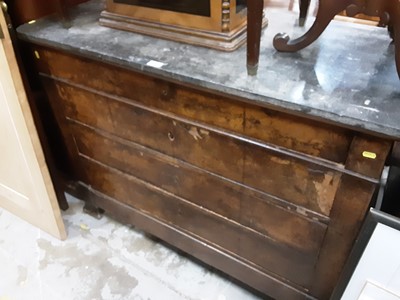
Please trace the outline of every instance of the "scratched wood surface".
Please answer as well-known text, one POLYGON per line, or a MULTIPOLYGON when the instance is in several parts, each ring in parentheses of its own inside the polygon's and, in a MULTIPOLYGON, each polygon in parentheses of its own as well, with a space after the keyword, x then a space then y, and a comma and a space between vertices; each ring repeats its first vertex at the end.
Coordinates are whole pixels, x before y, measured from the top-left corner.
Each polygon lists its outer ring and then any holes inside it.
POLYGON ((326 230, 327 225, 321 222, 315 221, 298 213, 295 208, 288 210, 285 206, 268 195, 253 190, 247 187, 210 173, 182 161, 149 149, 122 139, 117 139, 108 133, 76 124, 71 124, 79 153, 83 156, 90 158, 145 181, 155 186, 160 186, 166 191, 185 199, 229 219, 255 230, 299 251, 316 255, 326 230), (281 226, 280 222, 285 222, 286 226, 281 226), (310 242, 309 238, 310 234, 314 237, 310 242))
POLYGON ((163 191, 116 170, 83 158, 82 163, 85 167, 85 173, 88 184, 92 185, 95 189, 106 194, 113 194, 118 200, 188 232, 204 239, 213 244, 217 244, 221 248, 253 263, 270 272, 286 278, 294 283, 309 288, 314 264, 316 260, 316 256, 300 252, 276 242, 272 239, 248 229, 236 223, 228 221, 224 218, 183 200, 172 194, 168 194, 163 191))
POLYGON ((196 90, 163 80, 154 78, 84 59, 79 59, 67 54, 63 54, 39 47, 34 47, 42 59, 37 61, 38 68, 41 72, 62 78, 76 84, 80 84, 98 91, 125 98, 139 103, 147 107, 156 108, 184 117, 220 127, 284 147, 344 164, 352 136, 350 131, 338 128, 279 112, 249 105, 220 96, 196 90))
POLYGON ((70 119, 99 128, 120 137, 137 143, 185 161, 198 167, 280 198, 318 213, 328 216, 341 175, 339 171, 331 170, 309 162, 259 146, 213 130, 209 128, 202 128, 198 124, 188 123, 173 117, 167 116, 136 106, 119 98, 113 99, 93 93, 59 82, 55 82, 57 92, 54 96, 64 103, 65 115, 70 119))
POLYGON ((68 145, 68 151, 77 179, 103 195, 99 203, 113 211, 120 211, 125 204, 133 209, 121 214, 121 218, 132 220, 133 215, 142 214, 159 221, 139 221, 144 230, 153 232, 169 242, 201 258, 242 281, 278 299, 327 299, 333 289, 374 193, 391 146, 391 142, 292 115, 263 108, 241 101, 183 86, 178 83, 137 74, 120 68, 35 46, 36 63, 55 115, 68 145), (192 239, 206 242, 193 246, 192 239), (235 271, 235 266, 245 268, 239 273, 235 271), (220 250, 210 250, 207 244, 220 250), (165 227, 157 230, 159 222, 165 227), (265 291, 264 286, 275 288, 265 291))

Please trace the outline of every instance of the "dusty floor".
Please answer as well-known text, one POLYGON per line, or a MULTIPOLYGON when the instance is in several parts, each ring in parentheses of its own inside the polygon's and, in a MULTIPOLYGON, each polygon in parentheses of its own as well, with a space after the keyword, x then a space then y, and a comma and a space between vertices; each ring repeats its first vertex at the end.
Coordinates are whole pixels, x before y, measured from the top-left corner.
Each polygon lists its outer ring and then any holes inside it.
POLYGON ((24 300, 49 299, 53 300, 142 299, 171 299, 175 300, 184 299, 247 300, 260 298, 225 278, 166 247, 130 227, 122 225, 107 217, 98 220, 82 213, 82 202, 69 197, 70 209, 62 214, 70 237, 63 242, 57 240, 5 211, 0 209, 0 300, 24 300))

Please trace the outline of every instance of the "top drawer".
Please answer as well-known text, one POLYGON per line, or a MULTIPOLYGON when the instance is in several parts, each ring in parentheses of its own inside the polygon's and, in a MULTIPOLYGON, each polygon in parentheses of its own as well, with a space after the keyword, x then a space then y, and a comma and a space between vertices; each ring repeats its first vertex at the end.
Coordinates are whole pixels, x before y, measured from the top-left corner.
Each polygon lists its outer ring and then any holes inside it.
POLYGON ((320 123, 264 108, 205 92, 200 91, 112 66, 95 62, 42 48, 36 48, 39 54, 36 62, 40 72, 62 80, 85 86, 99 91, 126 98, 139 103, 173 113, 194 120, 216 126, 276 145, 342 164, 346 161, 347 154, 353 135, 351 131, 326 125, 320 123))

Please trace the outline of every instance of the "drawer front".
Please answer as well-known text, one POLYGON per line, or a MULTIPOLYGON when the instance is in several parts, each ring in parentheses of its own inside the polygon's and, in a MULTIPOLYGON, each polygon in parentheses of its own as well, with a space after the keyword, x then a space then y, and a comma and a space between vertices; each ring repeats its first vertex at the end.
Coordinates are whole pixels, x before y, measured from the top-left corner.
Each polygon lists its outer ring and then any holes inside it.
POLYGON ((307 161, 271 150, 260 145, 252 144, 238 138, 208 129, 137 107, 132 104, 98 95, 61 83, 48 82, 48 90, 52 90, 51 98, 55 101, 61 101, 65 109, 66 118, 106 131, 119 137, 145 146, 181 160, 226 178, 272 195, 290 203, 300 206, 298 210, 310 210, 328 217, 340 181, 341 173, 307 161))
POLYGON ((142 211, 171 225, 185 231, 189 234, 194 236, 221 249, 235 255, 240 259, 257 266, 273 276, 284 277, 293 284, 308 289, 317 257, 303 253, 279 243, 272 239, 248 229, 234 222, 228 220, 184 200, 125 173, 83 157, 81 157, 81 163, 85 170, 85 181, 98 191, 115 198, 119 201, 142 211))
POLYGON ((86 86, 95 90, 126 98, 149 107, 160 109, 183 117, 213 125, 276 145, 339 163, 344 163, 353 135, 352 131, 344 130, 294 116, 264 108, 257 107, 227 98, 196 90, 111 66, 78 58, 53 51, 39 48, 40 58, 37 62, 38 67, 41 72, 76 84, 86 86))
POLYGON ((258 193, 246 187, 204 171, 189 164, 131 142, 117 138, 101 131, 74 123, 72 123, 73 133, 79 153, 83 156, 111 167, 149 183, 219 215, 234 221, 259 232, 279 242, 302 252, 317 256, 323 240, 327 225, 310 219, 294 211, 278 205, 274 199, 265 194, 258 193))

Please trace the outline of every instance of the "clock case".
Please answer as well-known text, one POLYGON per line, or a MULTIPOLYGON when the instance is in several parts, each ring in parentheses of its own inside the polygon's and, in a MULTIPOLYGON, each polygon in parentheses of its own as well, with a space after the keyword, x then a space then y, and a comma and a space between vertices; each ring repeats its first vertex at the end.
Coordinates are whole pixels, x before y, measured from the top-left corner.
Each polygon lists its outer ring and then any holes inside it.
MULTIPOLYGON (((246 1, 240 0, 179 0, 175 1, 165 0, 106 0, 106 9, 101 13, 100 22, 101 25, 158 37, 191 44, 204 46, 220 50, 231 51, 236 49, 246 42, 246 32, 247 16, 246 1)), ((264 19, 264 26, 266 22, 264 19)))

